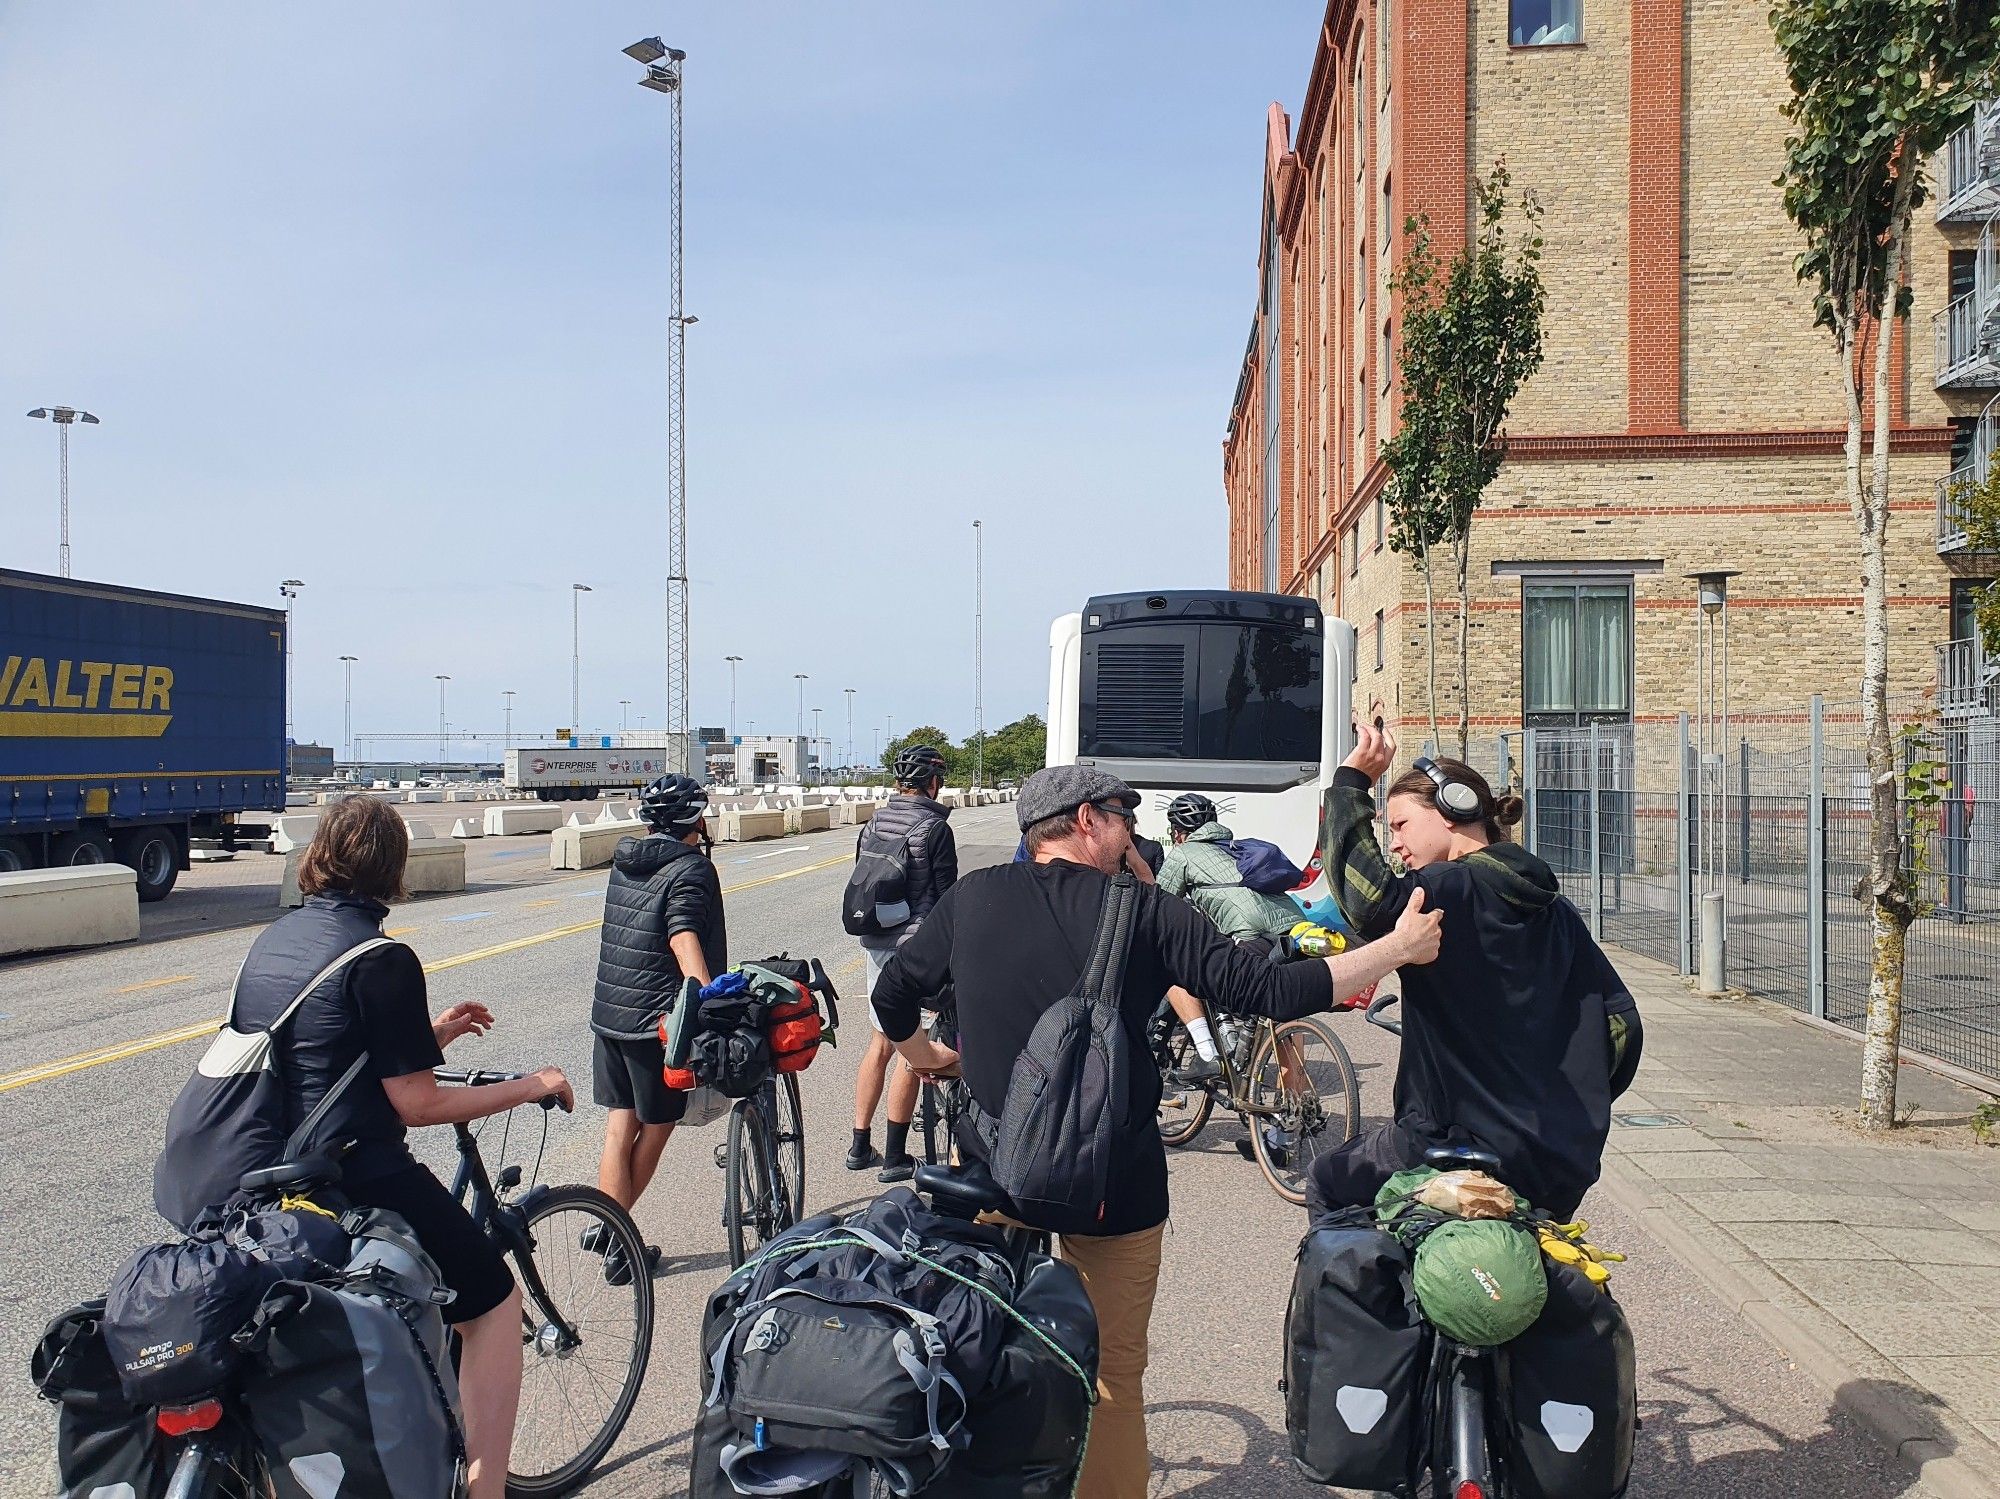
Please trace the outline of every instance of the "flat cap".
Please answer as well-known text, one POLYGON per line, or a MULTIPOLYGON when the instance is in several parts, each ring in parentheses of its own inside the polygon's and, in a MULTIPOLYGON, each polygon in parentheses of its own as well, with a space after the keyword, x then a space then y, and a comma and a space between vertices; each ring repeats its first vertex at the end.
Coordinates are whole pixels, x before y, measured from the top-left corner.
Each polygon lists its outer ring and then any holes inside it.
POLYGON ((1045 768, 1032 774, 1022 786, 1016 803, 1018 824, 1024 830, 1035 823, 1068 812, 1085 803, 1094 802, 1118 803, 1128 809, 1136 809, 1141 800, 1140 795, 1119 778, 1089 765, 1072 764, 1045 768))

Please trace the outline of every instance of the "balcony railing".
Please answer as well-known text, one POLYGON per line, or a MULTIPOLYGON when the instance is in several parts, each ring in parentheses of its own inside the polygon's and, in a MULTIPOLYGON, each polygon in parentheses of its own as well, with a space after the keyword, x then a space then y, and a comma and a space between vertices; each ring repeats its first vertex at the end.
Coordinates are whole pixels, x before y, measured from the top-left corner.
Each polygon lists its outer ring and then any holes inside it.
POLYGON ((1983 221, 2000 207, 2000 100, 1979 105, 1972 119, 1949 138, 1939 160, 1939 197, 1936 216, 1938 222, 1983 221))
POLYGON ((1950 641, 1937 646, 1938 702, 1940 713, 1958 717, 1993 712, 1995 708, 1995 679, 2000 676, 2000 665, 1988 660, 1979 639, 1975 637, 1950 641))

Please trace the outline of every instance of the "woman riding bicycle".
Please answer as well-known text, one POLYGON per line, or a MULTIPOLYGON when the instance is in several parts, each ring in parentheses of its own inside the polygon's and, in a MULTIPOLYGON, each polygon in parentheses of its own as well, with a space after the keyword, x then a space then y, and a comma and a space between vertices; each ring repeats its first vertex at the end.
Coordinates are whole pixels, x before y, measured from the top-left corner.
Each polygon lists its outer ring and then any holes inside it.
MULTIPOLYGON (((408 946, 392 942, 355 959, 302 1003, 280 1049, 278 1073, 287 1089, 290 1120, 299 1121, 360 1064, 306 1147, 353 1141, 341 1162, 340 1195, 354 1205, 389 1209, 406 1220, 456 1296, 443 1312, 461 1339, 460 1373, 471 1499, 498 1499, 504 1492, 522 1377, 520 1293, 501 1254, 435 1176, 412 1157, 405 1140, 408 1128, 471 1121, 550 1097, 569 1110, 573 1094, 561 1071, 552 1067, 515 1081, 480 1088, 440 1089, 431 1070, 443 1061, 442 1048, 466 1034, 485 1034, 494 1020, 481 1003, 457 1003, 432 1020, 422 966, 408 946)), ((330 807, 299 863, 298 881, 304 904, 268 927, 253 945, 238 981, 235 1022, 245 1029, 271 1024, 312 977, 349 949, 379 937, 388 901, 402 898, 409 832, 397 813, 373 798, 353 795, 330 807)))
POLYGON ((1641 1052, 1641 1026, 1633 999, 1544 862, 1508 838, 1506 829, 1522 816, 1519 797, 1496 797, 1484 779, 1459 761, 1421 759, 1387 788, 1390 847, 1407 872, 1395 872, 1377 844, 1372 786, 1394 763, 1394 734, 1364 724, 1325 801, 1322 860, 1347 919, 1366 937, 1386 933, 1415 891, 1444 916, 1442 948, 1436 963, 1402 970, 1404 1031, 1392 1122, 1320 1157, 1312 1170, 1313 1207, 1369 1203, 1393 1172, 1422 1164, 1426 1148, 1449 1144, 1474 1145, 1498 1155, 1504 1179, 1538 1206, 1567 1219, 1599 1174, 1612 1100, 1629 1084, 1641 1052))

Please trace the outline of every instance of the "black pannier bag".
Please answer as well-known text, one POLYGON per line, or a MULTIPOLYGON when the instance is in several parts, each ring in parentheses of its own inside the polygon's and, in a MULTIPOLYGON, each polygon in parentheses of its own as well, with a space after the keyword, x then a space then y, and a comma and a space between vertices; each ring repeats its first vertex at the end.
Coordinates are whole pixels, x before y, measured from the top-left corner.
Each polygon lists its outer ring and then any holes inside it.
POLYGON ((1069 1499, 1083 1460, 1098 1359, 1098 1322, 1080 1275, 1067 1263, 1037 1255, 1027 1265, 1013 1308, 1034 1330, 1010 1319, 997 1361, 985 1387, 973 1397, 966 1421, 972 1439, 925 1492, 925 1499, 1069 1499), (1062 1352, 1051 1349, 1037 1331, 1053 1341, 1062 1352))
POLYGON ((41 1396, 57 1404, 57 1461, 60 1499, 86 1499, 111 1494, 138 1499, 160 1499, 169 1485, 171 1456, 156 1426, 153 1406, 133 1402, 125 1394, 102 1334, 103 1299, 82 1304, 52 1320, 31 1357, 31 1376, 41 1396))
POLYGON ((1413 1483, 1420 1452, 1423 1401, 1430 1337, 1412 1290, 1410 1251, 1391 1233, 1329 1219, 1310 1231, 1300 1246, 1286 1322, 1285 1368, 1286 1422, 1293 1460, 1302 1473, 1317 1483, 1346 1488, 1401 1491, 1413 1483))
POLYGON ((237 1334, 253 1321, 266 1294, 286 1277, 284 1266, 217 1238, 201 1238, 147 1246, 132 1254, 111 1285, 103 1319, 103 1340, 127 1398, 146 1405, 180 1405, 222 1393, 243 1358, 237 1334))
POLYGON ((242 1175, 294 1159, 312 1144, 312 1132, 368 1062, 365 1051, 334 1084, 295 1131, 287 1129, 289 1099, 281 1078, 278 1042, 307 997, 360 955, 390 944, 388 938, 374 938, 350 948, 312 978, 267 1029, 245 1032, 234 1026, 235 996, 233 987, 229 1015, 170 1108, 164 1144, 154 1166, 154 1203, 163 1218, 186 1233, 205 1210, 220 1206, 236 1193, 242 1175))
POLYGON ((1637 1418, 1634 1342, 1620 1305, 1573 1266, 1547 1263, 1548 1299, 1542 1315, 1530 1328, 1500 1350, 1501 1404, 1510 1434, 1509 1476, 1519 1499, 1617 1499, 1627 1491, 1637 1418))

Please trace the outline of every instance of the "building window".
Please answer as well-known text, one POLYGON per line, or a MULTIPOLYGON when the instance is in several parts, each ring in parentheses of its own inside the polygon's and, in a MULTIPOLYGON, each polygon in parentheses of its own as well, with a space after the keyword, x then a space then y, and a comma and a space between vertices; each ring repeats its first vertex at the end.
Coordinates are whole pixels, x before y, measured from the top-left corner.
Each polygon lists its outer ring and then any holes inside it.
POLYGON ((1514 46, 1557 45, 1582 42, 1582 0, 1510 0, 1510 40, 1514 46))
POLYGON ((1379 495, 1374 504, 1375 536, 1375 546, 1378 551, 1386 544, 1386 498, 1379 495))
POLYGON ((1375 670, 1382 671, 1386 664, 1385 641, 1385 610, 1377 610, 1375 614, 1375 670))
POLYGON ((1977 636, 1976 611, 1980 596, 1993 580, 1985 578, 1953 578, 1950 584, 1950 632, 1948 638, 1952 640, 1966 640, 1977 636))
POLYGON ((1978 250, 1969 249, 1951 249, 1948 253, 1948 300, 1954 300, 1972 293, 1976 288, 1978 250))
POLYGON ((1360 550, 1358 538, 1359 526, 1358 521, 1349 527, 1347 538, 1347 548, 1349 560, 1349 577, 1357 576, 1360 550))
POLYGON ((1566 726, 1629 721, 1632 713, 1632 588, 1630 582, 1560 583, 1524 582, 1522 659, 1524 723, 1535 726, 1566 726))

